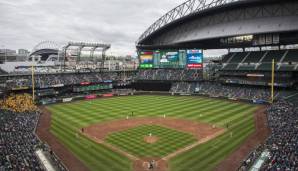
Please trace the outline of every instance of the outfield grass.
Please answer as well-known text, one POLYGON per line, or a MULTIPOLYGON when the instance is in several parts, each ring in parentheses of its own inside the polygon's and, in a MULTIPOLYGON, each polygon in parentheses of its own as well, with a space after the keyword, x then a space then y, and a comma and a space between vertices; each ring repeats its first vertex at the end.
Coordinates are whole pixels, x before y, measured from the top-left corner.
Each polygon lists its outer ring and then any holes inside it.
POLYGON ((77 156, 81 160, 92 170, 115 171, 127 171, 132 170, 132 163, 125 157, 111 150, 84 137, 77 138, 75 135, 81 127, 85 127, 91 124, 112 120, 123 119, 133 111, 135 116, 139 117, 150 116, 161 116, 165 114, 169 117, 180 118, 209 123, 218 125, 225 128, 227 122, 230 122, 229 130, 220 136, 204 144, 200 145, 189 151, 179 155, 170 160, 170 171, 184 171, 211 170, 222 160, 242 143, 254 130, 253 112, 257 109, 257 106, 249 104, 237 103, 225 100, 187 96, 163 96, 147 95, 145 96, 134 96, 107 98, 90 101, 81 101, 64 104, 59 104, 48 106, 48 109, 53 113, 52 118, 51 132, 77 156), (233 132, 233 136, 231 137, 229 132, 233 132))
POLYGON ((108 135, 105 141, 125 151, 138 157, 164 157, 169 154, 174 152, 177 150, 187 146, 197 141, 193 135, 164 127, 155 125, 143 125, 123 131, 121 131, 108 135), (148 136, 150 132, 153 136, 157 136, 159 139, 156 143, 152 144, 146 143, 144 140, 144 136, 148 136))

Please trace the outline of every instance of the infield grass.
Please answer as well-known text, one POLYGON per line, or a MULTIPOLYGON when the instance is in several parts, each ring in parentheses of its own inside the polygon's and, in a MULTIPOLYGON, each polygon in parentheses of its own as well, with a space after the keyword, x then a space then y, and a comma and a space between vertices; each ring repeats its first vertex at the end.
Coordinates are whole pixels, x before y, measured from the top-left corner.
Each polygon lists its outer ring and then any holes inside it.
POLYGON ((179 149, 187 146, 197 141, 193 135, 164 127, 155 125, 144 125, 140 126, 123 131, 121 131, 108 135, 105 141, 135 156, 140 157, 163 157, 169 154, 174 152, 179 149), (160 139, 158 141, 152 144, 146 143, 143 138, 151 133, 152 136, 156 136, 160 139))
MULTIPOLYGON (((161 116, 166 115, 167 117, 180 118, 203 122, 217 125, 225 128, 227 123, 229 123, 229 129, 222 135, 173 158, 169 161, 170 171, 187 171, 212 170, 221 161, 237 148, 255 130, 253 116, 258 106, 249 104, 240 103, 224 100, 201 97, 185 96, 169 96, 143 95, 141 96, 133 96, 106 98, 89 101, 79 101, 71 103, 51 105, 47 107, 52 113, 52 117, 51 132, 88 167, 92 170, 113 171, 132 171, 132 162, 124 156, 113 151, 84 137, 76 135, 80 128, 93 124, 111 120, 124 119, 133 112, 135 117, 161 116)), ((135 146, 137 154, 144 153, 144 149, 137 144, 135 146)), ((178 141, 172 140, 172 144, 178 143, 178 141)), ((171 148, 175 149, 175 146, 170 147, 171 148)))

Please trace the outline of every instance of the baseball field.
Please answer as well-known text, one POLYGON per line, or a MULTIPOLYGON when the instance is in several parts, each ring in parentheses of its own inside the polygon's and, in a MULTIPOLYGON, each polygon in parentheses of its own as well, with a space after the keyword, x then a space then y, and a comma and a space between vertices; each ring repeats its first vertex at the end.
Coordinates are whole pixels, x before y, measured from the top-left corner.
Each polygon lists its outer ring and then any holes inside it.
POLYGON ((256 105, 203 97, 185 96, 136 95, 138 96, 127 96, 99 99, 87 101, 79 101, 70 103, 50 105, 46 108, 52 113, 51 125, 50 132, 70 151, 91 170, 114 171, 131 171, 138 170, 135 161, 144 161, 147 159, 163 160, 166 170, 173 171, 187 171, 210 170, 214 169, 217 165, 242 144, 255 130, 254 119, 254 112, 259 108, 256 105))

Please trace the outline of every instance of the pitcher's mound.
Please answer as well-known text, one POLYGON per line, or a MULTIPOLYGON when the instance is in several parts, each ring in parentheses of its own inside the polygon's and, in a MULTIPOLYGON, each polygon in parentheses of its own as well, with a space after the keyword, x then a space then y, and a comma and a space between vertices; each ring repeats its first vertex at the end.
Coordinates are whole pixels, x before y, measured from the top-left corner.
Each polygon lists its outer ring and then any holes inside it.
POLYGON ((144 139, 145 142, 151 144, 152 144, 158 141, 160 139, 156 136, 145 136, 144 139))

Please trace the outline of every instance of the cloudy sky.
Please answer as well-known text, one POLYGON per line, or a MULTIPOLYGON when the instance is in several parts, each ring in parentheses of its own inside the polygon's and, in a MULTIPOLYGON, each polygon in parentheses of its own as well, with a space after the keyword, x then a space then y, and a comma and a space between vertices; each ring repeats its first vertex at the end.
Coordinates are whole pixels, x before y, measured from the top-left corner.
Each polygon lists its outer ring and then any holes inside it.
POLYGON ((14 49, 23 48, 31 50, 35 45, 44 40, 49 40, 54 41, 61 45, 69 41, 101 42, 113 44, 109 53, 116 55, 134 55, 135 51, 135 42, 142 33, 157 19, 171 9, 185 1, 183 0, 0 0, 0 48, 7 48, 14 49))

